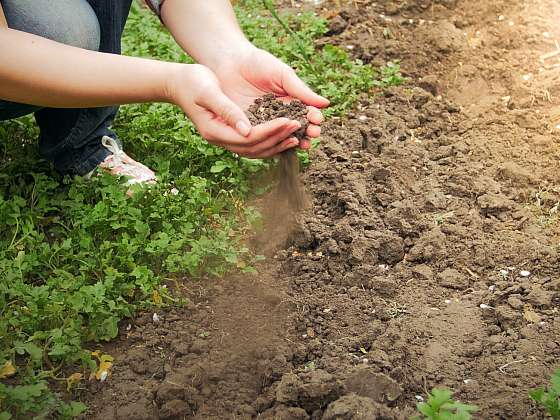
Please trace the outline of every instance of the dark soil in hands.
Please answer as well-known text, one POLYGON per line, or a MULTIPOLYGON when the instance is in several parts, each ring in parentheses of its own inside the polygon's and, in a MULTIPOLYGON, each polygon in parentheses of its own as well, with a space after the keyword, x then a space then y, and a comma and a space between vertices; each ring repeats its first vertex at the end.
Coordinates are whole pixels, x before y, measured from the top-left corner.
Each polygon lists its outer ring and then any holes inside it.
MULTIPOLYGON (((294 100, 290 102, 284 102, 279 100, 272 94, 267 94, 264 97, 257 99, 247 112, 247 114, 252 124, 256 125, 270 121, 274 119, 283 117, 299 121, 302 127, 291 135, 301 141, 305 138, 308 124, 307 115, 307 107, 300 100, 294 100)), ((299 180, 299 163, 295 148, 293 148, 281 153, 280 158, 278 174, 279 183, 278 192, 281 199, 286 199, 292 210, 300 210, 305 207, 305 196, 299 180)))

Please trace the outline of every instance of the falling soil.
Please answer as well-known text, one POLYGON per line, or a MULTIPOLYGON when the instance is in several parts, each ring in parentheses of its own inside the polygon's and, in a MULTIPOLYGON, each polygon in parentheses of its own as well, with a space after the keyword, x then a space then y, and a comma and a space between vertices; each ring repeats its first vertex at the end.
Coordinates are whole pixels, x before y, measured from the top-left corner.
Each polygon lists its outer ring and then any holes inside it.
POLYGON ((321 419, 408 419, 415 413, 415 405, 433 386, 448 387, 461 402, 479 405, 475 419, 544 419, 546 415, 529 400, 528 390, 545 385, 560 359, 560 226, 557 213, 560 200, 560 60, 554 40, 560 38, 560 6, 556 0, 440 0, 383 1, 363 0, 340 10, 326 2, 317 11, 330 18, 329 36, 319 42, 339 45, 358 59, 378 66, 399 58, 407 84, 362 97, 351 114, 324 123, 322 144, 301 177, 313 205, 296 215, 296 228, 259 270, 259 274, 196 282, 187 278, 181 286, 190 303, 187 307, 158 312, 159 322, 146 313, 121 325, 119 338, 102 349, 116 358, 110 377, 104 382, 90 382, 84 397, 91 408, 86 419, 321 419))
MULTIPOLYGON (((292 135, 300 141, 306 137, 306 130, 308 125, 307 116, 307 108, 300 100, 293 100, 289 102, 285 102, 278 99, 272 94, 267 94, 261 98, 257 99, 247 112, 250 122, 255 125, 268 122, 274 119, 283 117, 300 122, 301 127, 292 135)), ((286 200, 292 211, 301 211, 306 205, 305 196, 299 178, 300 171, 299 162, 295 148, 291 148, 280 154, 278 172, 278 198, 282 200, 286 200)))

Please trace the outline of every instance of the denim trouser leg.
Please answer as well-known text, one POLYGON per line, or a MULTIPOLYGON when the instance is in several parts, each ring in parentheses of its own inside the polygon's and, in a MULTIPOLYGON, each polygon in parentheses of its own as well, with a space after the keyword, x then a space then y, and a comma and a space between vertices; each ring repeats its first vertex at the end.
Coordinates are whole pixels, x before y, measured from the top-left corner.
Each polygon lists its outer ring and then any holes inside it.
MULTIPOLYGON (((0 0, 4 10, 9 27, 41 36, 63 43, 83 48, 105 52, 121 54, 121 37, 130 8, 131 0, 0 0)), ((52 161, 58 172, 82 175, 88 173, 110 154, 101 144, 101 137, 105 135, 116 137, 113 131, 109 128, 119 107, 83 108, 79 109, 43 108, 0 101, 0 120, 12 118, 34 112, 36 120, 41 130, 39 145, 41 155, 52 161)))

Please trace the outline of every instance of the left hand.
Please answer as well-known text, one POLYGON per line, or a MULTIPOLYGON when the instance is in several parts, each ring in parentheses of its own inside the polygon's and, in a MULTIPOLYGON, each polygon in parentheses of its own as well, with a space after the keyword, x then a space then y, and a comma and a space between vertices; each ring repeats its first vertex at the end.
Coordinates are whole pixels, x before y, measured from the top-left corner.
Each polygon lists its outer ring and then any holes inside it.
POLYGON ((258 98, 268 93, 273 93, 282 100, 288 100, 298 99, 308 106, 308 115, 309 125, 306 133, 308 138, 300 142, 299 147, 309 150, 311 138, 319 137, 321 130, 319 125, 324 120, 320 109, 329 106, 329 100, 315 93, 298 77, 293 69, 269 53, 250 45, 241 52, 236 51, 235 56, 225 60, 213 69, 220 83, 222 90, 232 101, 245 110, 258 98))

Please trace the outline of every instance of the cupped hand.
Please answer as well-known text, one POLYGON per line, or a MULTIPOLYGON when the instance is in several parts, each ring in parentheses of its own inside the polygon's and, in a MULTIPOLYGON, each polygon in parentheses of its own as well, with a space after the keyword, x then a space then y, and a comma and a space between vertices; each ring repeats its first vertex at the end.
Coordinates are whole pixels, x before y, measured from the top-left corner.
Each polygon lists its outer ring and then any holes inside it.
POLYGON ((288 101, 298 99, 308 106, 308 115, 309 125, 306 133, 309 138, 301 142, 300 147, 306 149, 310 147, 310 139, 320 136, 320 125, 323 119, 320 109, 329 105, 329 100, 315 93, 298 77, 293 69, 269 53, 248 44, 244 49, 235 51, 230 57, 225 58, 213 69, 225 94, 236 104, 243 109, 247 109, 256 99, 268 93, 273 93, 280 99, 288 101))
POLYGON ((301 127, 300 123, 286 118, 280 118, 252 127, 247 117, 239 105, 224 93, 216 76, 209 68, 197 64, 187 65, 181 64, 176 67, 168 82, 168 96, 170 101, 181 107, 193 122, 202 136, 210 143, 227 149, 242 156, 253 158, 264 158, 271 157, 298 145, 298 140, 290 136, 301 127))

